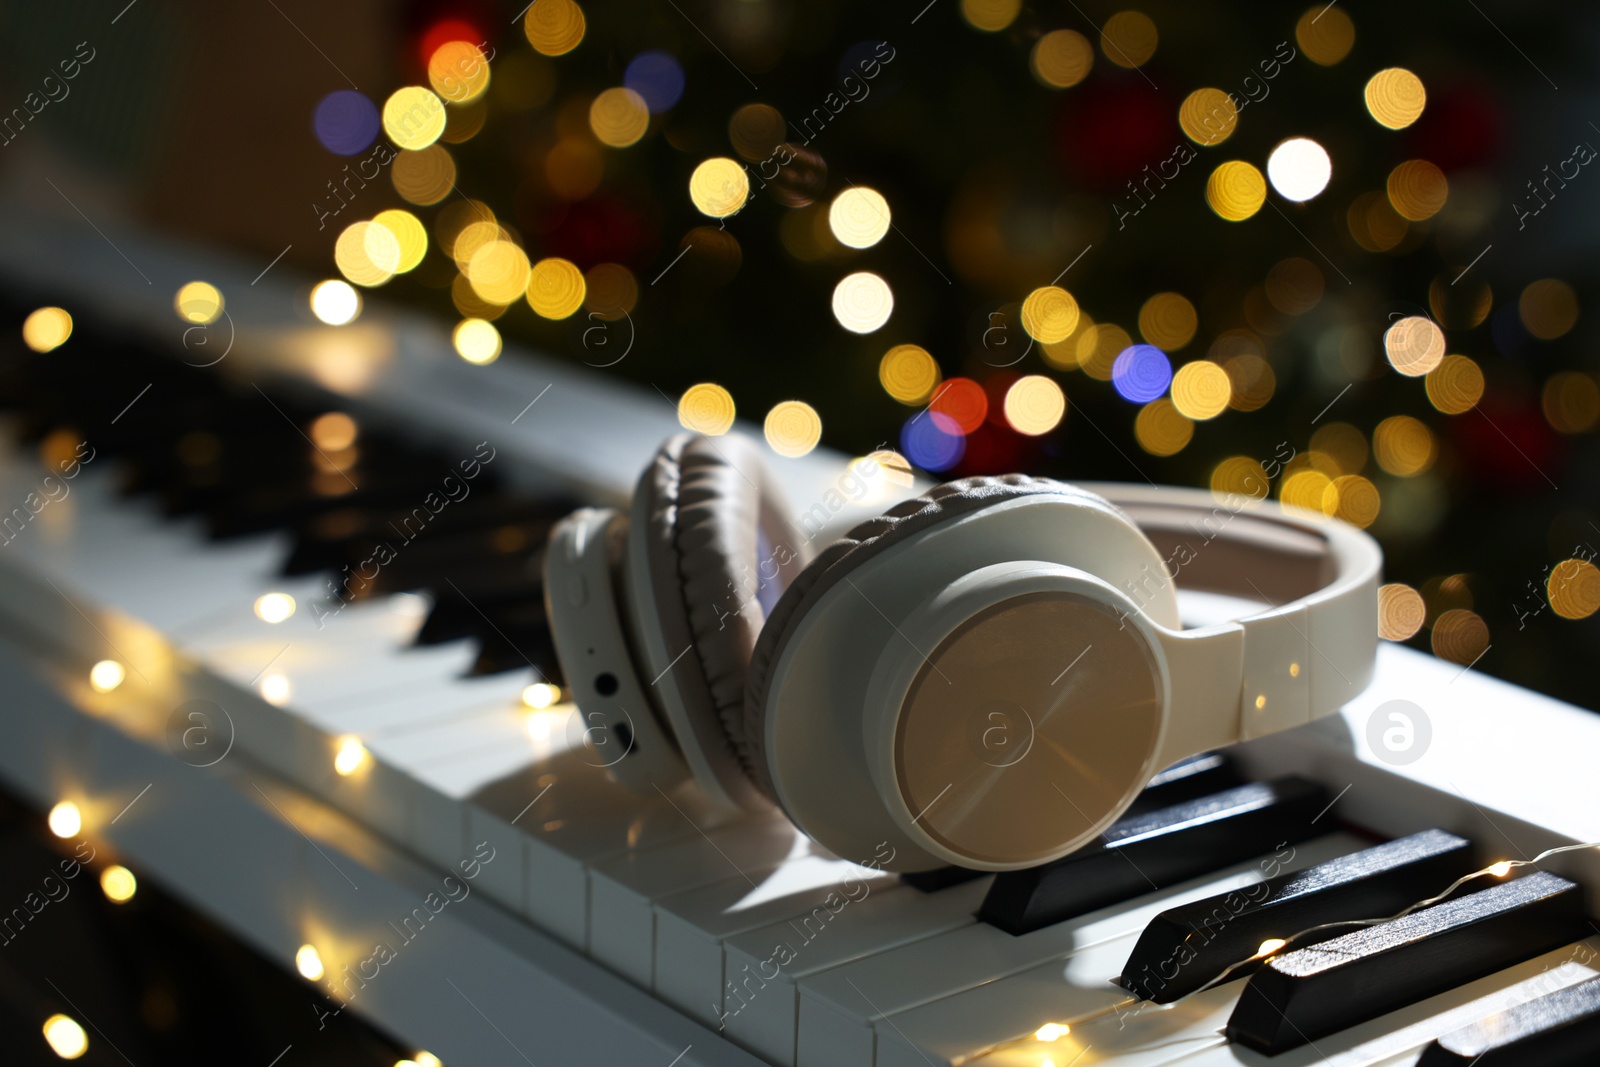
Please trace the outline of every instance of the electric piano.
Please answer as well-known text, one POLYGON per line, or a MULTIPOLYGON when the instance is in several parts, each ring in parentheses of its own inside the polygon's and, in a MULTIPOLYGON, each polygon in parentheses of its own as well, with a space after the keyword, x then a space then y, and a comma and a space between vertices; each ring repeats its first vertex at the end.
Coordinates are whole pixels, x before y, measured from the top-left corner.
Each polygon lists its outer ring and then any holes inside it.
MULTIPOLYGON (((318 325, 299 279, 123 229, 19 212, 6 219, 0 575, 0 779, 42 812, 70 803, 82 834, 306 980, 308 999, 348 1008, 449 1064, 799 1065, 803 1067, 1402 1064, 1591 1062, 1600 1042, 1599 851, 1546 851, 1600 840, 1600 718, 1398 645, 1381 649, 1376 682, 1338 716, 1173 769, 1099 843, 1042 873, 898 877, 824 853, 776 815, 726 816, 687 787, 638 797, 607 778, 609 751, 568 705, 543 612, 538 562, 546 530, 574 504, 620 502, 676 416, 672 400, 571 362, 520 352, 483 367, 457 360, 440 323, 378 302, 347 327, 318 325), (172 315, 171 293, 199 277, 224 293, 227 313, 198 332, 172 315), (22 316, 47 304, 73 315, 73 336, 45 354, 20 344, 22 316)), ((849 460, 821 449, 800 460, 772 459, 795 506, 821 501, 849 460)), ((829 513, 837 531, 919 488, 883 481, 829 513)), ((1216 597, 1184 595, 1190 625, 1228 610, 1216 597)))

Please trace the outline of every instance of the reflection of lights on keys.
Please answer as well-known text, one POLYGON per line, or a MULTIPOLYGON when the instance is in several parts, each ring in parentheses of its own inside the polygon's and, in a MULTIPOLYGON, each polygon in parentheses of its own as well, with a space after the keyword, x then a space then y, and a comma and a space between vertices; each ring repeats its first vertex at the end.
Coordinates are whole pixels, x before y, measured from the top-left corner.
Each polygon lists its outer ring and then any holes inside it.
POLYGON ((337 773, 343 776, 352 775, 364 762, 368 753, 360 741, 354 738, 346 738, 341 743, 334 760, 334 767, 337 773))
POLYGON ((281 623, 294 615, 297 603, 291 595, 279 592, 272 592, 263 595, 254 602, 254 611, 257 617, 270 624, 281 623))
POLYGON ((1045 1023, 1035 1033, 1035 1038, 1042 1042, 1053 1042, 1070 1033, 1070 1026, 1065 1024, 1045 1023))
POLYGON ((120 865, 111 865, 102 872, 100 880, 104 895, 113 903, 122 903, 132 898, 137 890, 137 882, 135 876, 127 868, 120 865))
POLYGON ((389 606, 397 615, 403 618, 419 620, 425 616, 428 610, 428 602, 426 598, 416 593, 394 593, 389 599, 389 606))
POLYGON ((277 672, 266 674, 260 681, 259 690, 264 700, 276 706, 281 706, 289 700, 291 693, 290 683, 286 676, 277 672))
POLYGON ((295 962, 297 971, 306 979, 313 982, 318 980, 324 975, 324 965, 316 948, 310 944, 304 944, 296 951, 295 962))
POLYGON ((75 1059, 83 1055, 88 1046, 87 1038, 84 1030, 74 1019, 62 1014, 55 1014, 46 1020, 42 1029, 46 1041, 54 1053, 62 1059, 75 1059))
POLYGON ((561 690, 557 686, 542 682, 532 684, 524 688, 521 695, 521 699, 525 706, 535 710, 543 710, 551 707, 561 699, 561 690))
POLYGON ((77 805, 69 801, 64 801, 55 805, 48 814, 47 822, 52 833, 61 838, 71 838, 78 834, 82 826, 81 814, 77 805))
POLYGON ((1255 957, 1264 959, 1278 952, 1287 945, 1287 940, 1282 938, 1270 938, 1263 941, 1259 947, 1255 957))
POLYGON ((125 679, 125 669, 118 661, 108 659, 94 663, 89 675, 90 685, 99 693, 109 692, 119 687, 125 679))

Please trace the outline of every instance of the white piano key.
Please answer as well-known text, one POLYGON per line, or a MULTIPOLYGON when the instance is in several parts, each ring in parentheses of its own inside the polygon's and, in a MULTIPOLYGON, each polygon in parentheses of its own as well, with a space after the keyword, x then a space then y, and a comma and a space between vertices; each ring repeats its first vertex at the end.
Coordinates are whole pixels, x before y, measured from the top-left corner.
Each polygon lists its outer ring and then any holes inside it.
POLYGON ((550 757, 475 794, 473 804, 508 824, 515 818, 529 856, 527 914, 539 925, 576 948, 585 949, 589 934, 589 865, 633 850, 688 840, 729 820, 729 813, 713 809, 704 796, 687 783, 666 797, 640 798, 608 779, 602 770, 582 761, 581 750, 550 757))
MULTIPOLYGON (((886 1018, 1140 931, 1156 913, 1181 903, 1253 884, 1265 878, 1262 862, 1248 862, 1016 937, 983 923, 961 928, 801 980, 797 1063, 802 1067, 848 1064, 872 1067, 876 1024, 886 1018)), ((1347 840, 1322 838, 1296 846, 1293 867, 1316 863, 1360 846, 1347 840)), ((1106 982, 1117 975, 1133 944, 1129 942, 1104 976, 1106 982)), ((937 1042, 961 1039, 935 1030, 922 1040, 937 1042)), ((937 1010, 930 1012, 929 1027, 937 1027, 937 1010)), ((880 1032, 894 1033, 894 1027, 881 1027, 880 1032)))
POLYGON ((810 855, 789 861, 757 878, 753 887, 741 877, 667 896, 655 904, 655 953, 654 990, 659 997, 709 1025, 717 1026, 721 1017, 724 985, 724 943, 727 938, 781 919, 809 919, 820 923, 893 884, 884 872, 826 856, 810 855))
POLYGON ((1240 979, 1171 1005, 1153 1005, 1121 1017, 1111 1015, 1079 1026, 1053 1043, 1028 1039, 970 1062, 976 1067, 1039 1067, 1044 1060, 1083 1067, 1112 1062, 1121 1067, 1151 1067, 1167 1063, 1179 1067, 1387 1067, 1414 1064, 1422 1048, 1435 1037, 1492 1014, 1595 976, 1600 970, 1600 936, 1543 955, 1277 1056, 1267 1056, 1226 1042, 1222 1032, 1246 980, 1240 979))
POLYGON ((726 975, 756 974, 760 979, 736 998, 724 993, 720 1025, 734 1042, 783 1067, 795 1064, 800 980, 829 968, 974 923, 977 910, 993 879, 988 876, 932 893, 924 893, 911 887, 874 883, 872 893, 826 920, 786 919, 730 937, 725 944, 726 975))
POLYGON ((590 875, 590 907, 589 954, 643 987, 651 989, 654 963, 654 902, 671 894, 737 877, 755 886, 761 876, 786 860, 799 858, 811 852, 811 842, 785 819, 775 814, 751 816, 678 842, 637 849, 593 865, 590 875))

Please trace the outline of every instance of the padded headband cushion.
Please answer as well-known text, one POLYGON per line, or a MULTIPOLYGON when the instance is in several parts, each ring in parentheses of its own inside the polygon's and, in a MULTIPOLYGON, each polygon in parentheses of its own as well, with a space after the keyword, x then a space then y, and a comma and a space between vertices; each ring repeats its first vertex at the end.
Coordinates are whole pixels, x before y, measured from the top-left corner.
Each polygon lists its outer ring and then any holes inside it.
MULTIPOLYGON (((725 737, 732 754, 749 769, 743 710, 746 671, 764 616, 759 597, 761 586, 774 581, 785 586, 800 572, 806 560, 806 544, 790 536, 791 524, 786 507, 757 449, 740 437, 711 439, 680 433, 664 444, 642 476, 638 488, 647 505, 646 547, 654 599, 669 655, 688 650, 658 684, 675 684, 691 719, 714 730, 695 729, 698 737, 725 737)), ((706 753, 714 763, 725 764, 729 753, 706 753)), ((678 738, 680 745, 696 743, 690 738, 678 738)))
POLYGON ((753 782, 770 800, 777 801, 765 748, 765 717, 767 692, 772 672, 795 625, 821 597, 862 564, 890 548, 942 522, 1010 500, 1033 495, 1048 494, 1107 504, 1101 496, 1056 480, 1017 474, 965 478, 939 485, 922 496, 905 500, 883 514, 860 524, 822 551, 785 591, 761 632, 748 668, 742 734, 750 754, 750 769, 753 782))

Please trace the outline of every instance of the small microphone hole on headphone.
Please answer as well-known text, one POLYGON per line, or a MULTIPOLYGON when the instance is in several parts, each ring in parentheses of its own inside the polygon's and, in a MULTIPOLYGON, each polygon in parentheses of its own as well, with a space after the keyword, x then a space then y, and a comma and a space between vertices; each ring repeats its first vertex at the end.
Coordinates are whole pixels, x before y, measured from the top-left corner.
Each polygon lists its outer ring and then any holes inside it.
POLYGON ((615 694, 618 689, 618 682, 613 674, 606 672, 598 675, 594 681, 594 686, 597 693, 602 696, 608 697, 615 694))
POLYGON ((634 750, 631 730, 626 723, 618 723, 613 728, 613 733, 618 743, 622 747, 624 756, 631 754, 634 750))

